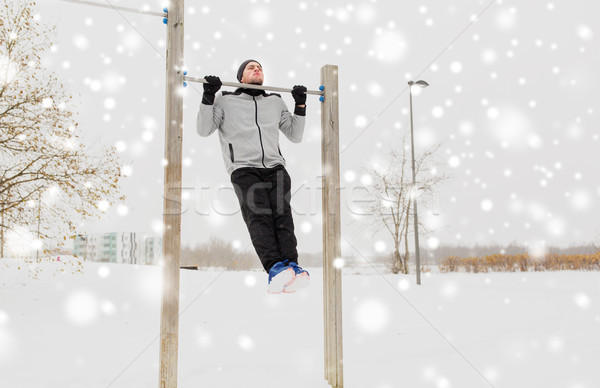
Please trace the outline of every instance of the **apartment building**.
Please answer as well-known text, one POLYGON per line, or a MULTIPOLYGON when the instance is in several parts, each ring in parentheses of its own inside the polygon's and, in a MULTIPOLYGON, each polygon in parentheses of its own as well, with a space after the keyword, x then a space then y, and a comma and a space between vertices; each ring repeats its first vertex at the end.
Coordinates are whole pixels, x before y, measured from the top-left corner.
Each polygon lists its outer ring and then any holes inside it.
POLYGON ((73 251, 74 255, 83 258, 87 261, 136 264, 147 264, 154 265, 159 264, 162 256, 162 238, 145 236, 134 232, 113 232, 111 233, 106 233, 83 235, 79 235, 75 237, 73 251))

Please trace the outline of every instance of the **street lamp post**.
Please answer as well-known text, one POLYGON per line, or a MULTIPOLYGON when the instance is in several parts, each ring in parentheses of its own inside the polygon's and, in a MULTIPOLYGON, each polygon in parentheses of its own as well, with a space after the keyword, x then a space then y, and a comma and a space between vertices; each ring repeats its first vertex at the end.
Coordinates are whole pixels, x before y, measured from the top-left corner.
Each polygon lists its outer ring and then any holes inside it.
POLYGON ((411 194, 413 202, 415 249, 416 273, 417 285, 421 285, 420 256, 418 229, 418 222, 417 199, 416 176, 415 161, 414 138, 413 119, 412 96, 412 86, 416 85, 424 88, 430 85, 422 80, 420 80, 415 82, 411 81, 408 82, 409 87, 410 105, 411 142, 412 172, 412 187, 411 194))

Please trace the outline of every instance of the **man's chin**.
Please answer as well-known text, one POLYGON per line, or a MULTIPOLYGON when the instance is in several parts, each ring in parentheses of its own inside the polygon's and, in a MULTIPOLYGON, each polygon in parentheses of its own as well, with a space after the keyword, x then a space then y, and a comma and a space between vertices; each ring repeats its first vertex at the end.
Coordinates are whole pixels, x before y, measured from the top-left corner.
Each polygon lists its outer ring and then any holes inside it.
POLYGON ((252 81, 250 81, 249 84, 258 85, 262 86, 263 82, 264 81, 254 80, 252 81))

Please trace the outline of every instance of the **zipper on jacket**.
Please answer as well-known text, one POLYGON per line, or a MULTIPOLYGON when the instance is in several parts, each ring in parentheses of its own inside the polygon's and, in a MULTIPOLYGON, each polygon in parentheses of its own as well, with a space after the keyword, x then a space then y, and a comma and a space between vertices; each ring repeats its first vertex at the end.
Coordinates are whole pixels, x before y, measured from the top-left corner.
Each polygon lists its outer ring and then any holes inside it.
POLYGON ((229 143, 229 148, 231 161, 233 164, 235 160, 234 158, 234 154, 233 147, 231 143, 229 143))
POLYGON ((253 95, 253 99, 255 104, 255 120, 258 130, 262 153, 262 164, 265 169, 266 167, 266 166, 264 162, 265 156, 264 148, 262 140, 262 134, 260 126, 258 122, 258 108, 256 99, 253 95))

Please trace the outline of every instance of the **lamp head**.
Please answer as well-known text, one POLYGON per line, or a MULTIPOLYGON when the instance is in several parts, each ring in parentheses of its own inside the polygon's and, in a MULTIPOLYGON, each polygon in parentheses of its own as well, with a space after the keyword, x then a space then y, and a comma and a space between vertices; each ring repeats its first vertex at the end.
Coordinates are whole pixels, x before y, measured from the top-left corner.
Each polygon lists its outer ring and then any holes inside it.
POLYGON ((413 81, 409 81, 408 84, 410 86, 416 85, 420 87, 424 88, 430 85, 425 81, 421 80, 415 82, 413 81))

